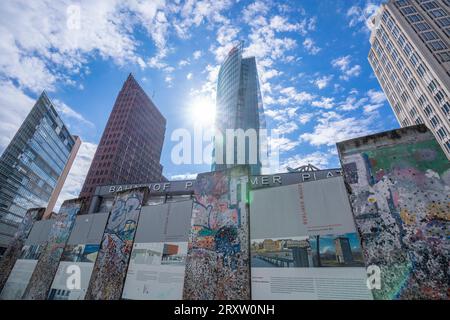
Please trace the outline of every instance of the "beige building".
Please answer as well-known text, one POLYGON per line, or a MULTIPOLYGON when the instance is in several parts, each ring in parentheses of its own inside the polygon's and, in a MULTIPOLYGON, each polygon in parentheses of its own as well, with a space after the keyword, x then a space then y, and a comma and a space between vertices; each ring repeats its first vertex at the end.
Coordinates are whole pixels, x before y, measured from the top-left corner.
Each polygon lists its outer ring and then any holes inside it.
POLYGON ((450 157, 450 0, 391 0, 382 5, 376 16, 372 20, 372 32, 370 40, 372 46, 368 58, 376 76, 387 97, 399 123, 403 127, 421 123, 425 123, 434 134, 449 159, 450 157))

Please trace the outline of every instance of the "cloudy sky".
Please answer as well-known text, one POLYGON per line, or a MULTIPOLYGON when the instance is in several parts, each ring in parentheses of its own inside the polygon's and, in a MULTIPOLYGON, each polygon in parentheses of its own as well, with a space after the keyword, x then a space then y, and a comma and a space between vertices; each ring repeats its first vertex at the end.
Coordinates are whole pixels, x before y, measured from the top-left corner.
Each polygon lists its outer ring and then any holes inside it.
POLYGON ((169 137, 176 128, 192 129, 200 114, 204 123, 210 117, 215 104, 215 89, 219 65, 233 44, 240 40, 244 40, 245 56, 256 56, 268 128, 275 129, 281 138, 273 142, 281 147, 280 171, 303 164, 312 163, 322 168, 339 166, 334 142, 378 131, 397 128, 398 124, 367 61, 369 46, 369 31, 365 24, 367 7, 378 5, 380 1, 320 0, 265 1, 165 0, 97 0, 59 1, 49 0, 27 1, 4 1, 0 9, 0 128, 0 153, 4 150, 42 90, 46 90, 71 132, 81 136, 83 143, 60 200, 77 196, 121 85, 131 71, 167 119, 166 138, 161 161, 164 166, 164 175, 170 179, 189 177, 196 173, 209 170, 209 165, 173 165, 170 154, 175 143, 169 137))

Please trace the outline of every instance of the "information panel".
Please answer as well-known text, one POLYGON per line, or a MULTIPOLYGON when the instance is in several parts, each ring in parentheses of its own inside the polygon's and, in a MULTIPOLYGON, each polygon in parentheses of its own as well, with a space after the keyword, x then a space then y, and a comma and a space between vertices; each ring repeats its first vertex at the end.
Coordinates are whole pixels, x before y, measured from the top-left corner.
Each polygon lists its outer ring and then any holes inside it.
POLYGON ((14 235, 12 241, 8 245, 8 247, 0 261, 0 293, 3 288, 16 262, 20 257, 25 240, 27 239, 35 221, 40 221, 45 211, 45 208, 34 208, 28 210, 23 218, 23 219, 14 235))
POLYGON ((5 300, 20 300, 24 293, 34 271, 43 249, 47 242, 48 236, 54 220, 43 220, 35 222, 25 242, 21 252, 20 257, 15 263, 5 284, 0 296, 0 299, 5 300))
POLYGON ((252 283, 252 299, 372 299, 372 295, 366 284, 366 272, 359 240, 357 236, 342 176, 323 180, 307 182, 300 184, 251 191, 250 202, 250 220, 252 283))
POLYGON ((77 217, 73 229, 63 253, 61 259, 59 266, 51 287, 48 298, 50 300, 83 300, 87 290, 99 249, 102 237, 108 217, 108 213, 95 213, 97 214, 84 215, 77 217), (76 273, 80 275, 79 281, 72 276, 76 273))
POLYGON ((84 203, 82 199, 65 200, 54 220, 47 241, 46 245, 43 249, 42 253, 34 270, 28 285, 22 298, 28 300, 42 300, 46 299, 53 279, 56 273, 63 250, 69 237, 77 215, 80 211, 84 203))
POLYGON ((126 299, 147 300, 161 300, 165 299, 176 300, 182 298, 186 258, 193 202, 190 200, 142 207, 138 227, 129 265, 122 297, 126 299))

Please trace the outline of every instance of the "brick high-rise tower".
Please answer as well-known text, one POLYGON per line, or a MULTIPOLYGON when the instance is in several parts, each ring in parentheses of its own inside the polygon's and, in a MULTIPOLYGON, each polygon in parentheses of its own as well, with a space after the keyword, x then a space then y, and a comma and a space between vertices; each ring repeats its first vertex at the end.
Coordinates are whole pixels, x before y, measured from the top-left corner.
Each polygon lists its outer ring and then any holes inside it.
POLYGON ((166 120, 130 73, 116 100, 83 186, 80 197, 87 197, 89 203, 95 191, 96 186, 110 184, 142 183, 162 180, 162 167, 160 159, 165 133, 166 120))

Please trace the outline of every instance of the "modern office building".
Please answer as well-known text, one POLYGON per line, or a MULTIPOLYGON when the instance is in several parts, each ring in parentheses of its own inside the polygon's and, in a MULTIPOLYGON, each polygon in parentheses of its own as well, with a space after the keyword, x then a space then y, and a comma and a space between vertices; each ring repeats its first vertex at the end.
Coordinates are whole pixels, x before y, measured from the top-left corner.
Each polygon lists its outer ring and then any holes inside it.
POLYGON ((151 181, 159 181, 163 179, 160 158, 165 134, 166 120, 130 73, 118 95, 85 180, 80 196, 88 198, 87 206, 94 205, 90 200, 94 194, 96 187, 100 185, 111 184, 141 183, 151 181))
POLYGON ((54 108, 48 96, 43 92, 0 158, 0 251, 5 250, 27 210, 36 207, 48 207, 44 216, 51 213, 79 148, 81 142, 79 138, 71 135, 54 108))
POLYGON ((263 137, 260 137, 259 129, 265 129, 265 120, 257 70, 256 61, 254 57, 242 58, 243 44, 241 43, 232 49, 221 66, 218 77, 216 104, 216 133, 214 139, 214 145, 212 167, 212 171, 220 170, 232 167, 238 164, 250 164, 251 174, 260 174, 261 170, 261 154, 264 148, 260 148, 264 142, 263 137), (242 129, 244 133, 248 133, 243 144, 238 143, 236 137, 227 146, 227 129, 235 130, 242 129), (243 161, 238 162, 240 153, 244 157, 243 161), (253 135, 250 133, 249 129, 254 129, 253 135), (234 153, 231 158, 230 152, 234 153))
POLYGON ((423 123, 432 131, 450 160, 450 0, 392 0, 382 5, 377 15, 374 19, 373 28, 370 40, 372 47, 369 54, 369 61, 388 99, 399 122, 402 127, 423 123))

